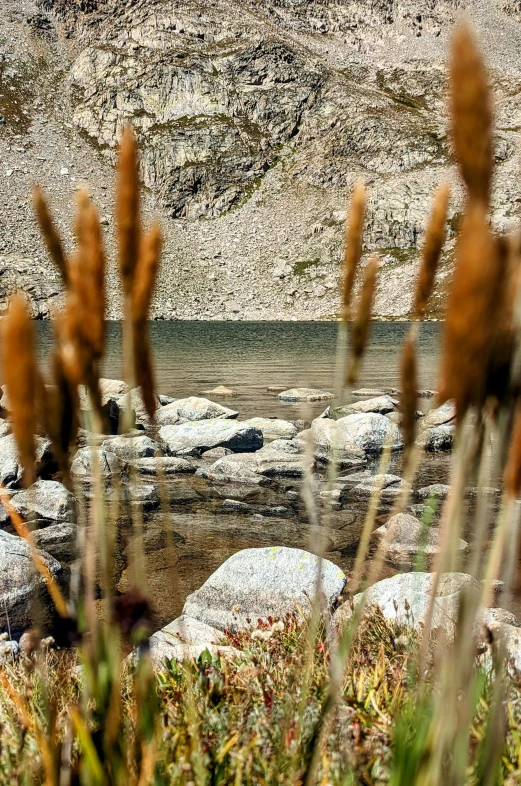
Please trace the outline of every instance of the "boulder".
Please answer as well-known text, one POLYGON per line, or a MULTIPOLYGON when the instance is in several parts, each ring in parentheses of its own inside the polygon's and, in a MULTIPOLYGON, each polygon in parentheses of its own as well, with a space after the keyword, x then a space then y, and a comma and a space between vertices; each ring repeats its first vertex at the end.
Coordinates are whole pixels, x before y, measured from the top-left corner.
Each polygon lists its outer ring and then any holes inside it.
POLYGON ((205 451, 217 447, 225 447, 235 452, 252 452, 262 447, 263 443, 262 432, 253 426, 227 419, 208 419, 198 421, 188 422, 183 424, 162 426, 159 430, 159 437, 164 452, 168 455, 181 455, 191 452, 200 454, 205 451))
POLYGON ((426 451, 431 452, 438 452, 449 451, 452 449, 455 432, 455 426, 450 423, 428 428, 423 427, 420 432, 417 439, 417 444, 424 446, 426 451))
POLYGON ((176 400, 174 397, 162 394, 158 394, 158 398, 161 405, 161 406, 165 406, 170 404, 174 402, 176 400))
POLYGON ((77 517, 77 501, 73 494, 60 482, 49 480, 38 480, 31 486, 15 495, 11 501, 13 506, 25 522, 32 522, 36 521, 57 523, 62 524, 66 522, 75 524, 77 517))
POLYGON ((176 400, 170 404, 161 408, 156 414, 156 420, 159 425, 171 425, 181 423, 188 421, 196 421, 212 419, 234 419, 238 417, 238 412, 204 398, 192 396, 188 398, 176 400))
POLYGON ((268 482, 266 478, 258 472, 255 455, 250 453, 244 454, 232 454, 221 458, 208 467, 201 467, 197 470, 196 475, 207 479, 214 483, 234 483, 250 485, 264 485, 268 482))
MULTIPOLYGON (((120 411, 119 399, 128 389, 125 383, 120 380, 100 379, 100 387, 102 406, 102 410, 104 421, 103 428, 109 433, 117 433, 119 425, 120 411)), ((81 413, 81 418, 82 424, 87 430, 92 431, 94 427, 92 406, 89 394, 85 386, 80 385, 78 389, 81 413)))
POLYGON ((415 496, 422 501, 427 501, 432 498, 439 500, 444 500, 450 494, 450 485, 438 483, 435 483, 428 486, 420 488, 415 492, 415 496))
MULTIPOLYGON (((317 557, 303 550, 283 547, 268 547, 240 551, 232 556, 211 575, 200 589, 188 596, 182 613, 218 629, 235 631, 257 627, 258 621, 270 618, 283 619, 289 615, 310 614, 316 591, 317 571, 320 563, 317 557)), ((344 573, 329 560, 321 560, 321 589, 326 607, 332 609, 344 587, 346 580, 344 573)))
POLYGON ((191 473, 195 472, 196 466, 185 459, 173 457, 149 456, 135 460, 132 464, 139 474, 146 476, 154 476, 162 474, 168 476, 180 473, 191 473))
POLYGON ((339 466, 346 468, 362 466, 366 463, 366 453, 355 445, 349 435, 345 433, 342 425, 338 426, 339 421, 318 418, 313 421, 309 430, 300 432, 297 438, 301 445, 305 446, 307 440, 311 439, 314 445, 314 454, 317 461, 324 462, 330 461, 334 456, 339 466))
POLYGON ((125 462, 130 462, 134 460, 149 457, 154 457, 158 449, 156 444, 150 437, 143 435, 137 436, 118 436, 107 439, 103 442, 103 446, 107 452, 113 453, 125 462))
POLYGON ((240 651, 226 644, 226 639, 222 632, 198 620, 184 614, 150 637, 150 655, 155 668, 161 668, 166 661, 174 660, 179 661, 197 659, 204 651, 208 651, 211 655, 228 658, 239 656, 240 651))
POLYGON ((331 458, 334 450, 338 461, 343 466, 355 466, 363 462, 367 454, 376 454, 381 452, 389 441, 394 452, 404 446, 400 431, 397 426, 384 416, 376 413, 363 413, 346 416, 337 420, 319 418, 315 419, 311 426, 311 433, 316 445, 317 459, 331 458))
POLYGON ((306 459, 297 445, 289 440, 277 440, 254 453, 234 454, 219 459, 209 467, 201 467, 196 474, 218 483, 241 483, 253 485, 261 485, 265 482, 263 477, 300 477, 304 474, 306 459), (288 449, 283 448, 280 443, 284 443, 288 449))
POLYGON ((107 480, 114 476, 121 474, 126 467, 125 463, 115 454, 102 447, 85 447, 79 449, 76 453, 71 464, 71 473, 76 479, 88 482, 92 481, 92 464, 93 452, 97 457, 99 469, 102 478, 107 480))
MULTIPOLYGON (((73 562, 77 555, 77 526, 73 523, 63 523, 46 526, 47 522, 43 522, 44 526, 33 531, 32 536, 36 547, 46 552, 60 562, 65 563, 73 562)), ((37 526, 41 526, 42 522, 37 522, 37 526)))
POLYGON ((218 447, 206 451, 201 454, 201 458, 208 460, 214 461, 227 455, 233 454, 230 449, 222 447, 218 447))
MULTIPOLYGON (((421 572, 403 573, 381 580, 366 590, 365 597, 366 608, 372 605, 378 606, 386 618, 419 629, 423 624, 429 609, 430 595, 434 574, 421 572)), ((458 616, 459 600, 461 589, 474 582, 473 577, 463 573, 446 573, 441 575, 434 607, 432 622, 432 630, 441 629, 449 640, 453 639, 458 616)), ((335 616, 334 623, 339 627, 347 616, 342 606, 335 616)), ((359 593, 352 598, 355 606, 361 602, 363 593, 359 593)))
POLYGON ((210 395, 224 397, 224 398, 235 397, 239 394, 235 391, 222 385, 220 385, 215 388, 208 391, 204 391, 204 395, 210 395))
POLYGON ((422 421, 422 428, 431 428, 454 422, 456 417, 456 411, 454 402, 449 400, 439 407, 430 410, 422 421))
MULTIPOLYGON (((424 527, 420 521, 413 516, 405 513, 401 513, 390 518, 388 522, 376 529, 374 534, 379 538, 386 537, 389 533, 391 537, 387 553, 387 560, 399 565, 413 565, 416 555, 421 553, 430 558, 439 552, 439 529, 424 527)), ((468 545, 464 540, 458 539, 458 550, 466 551, 468 545)))
POLYGON ((285 402, 314 402, 332 399, 335 397, 332 393, 315 389, 303 388, 295 388, 280 392, 278 395, 278 400, 285 402))
POLYGON ((264 440, 289 439, 293 439, 296 435, 298 430, 296 425, 292 422, 276 418, 267 418, 255 417, 249 419, 245 422, 261 430, 264 440))
MULTIPOLYGON (((17 444, 13 435, 9 434, 0 438, 0 482, 7 488, 18 488, 21 483, 23 474, 21 465, 19 464, 17 444)), ((49 440, 38 437, 36 439, 36 469, 38 476, 48 477, 55 471, 56 467, 54 458, 51 449, 51 444, 49 440)))
MULTIPOLYGON (((133 388, 130 392, 119 397, 116 402, 121 412, 126 412, 130 401, 132 425, 136 425, 145 428, 149 426, 151 422, 143 402, 141 388, 133 388)), ((154 394, 157 410, 161 411, 161 403, 157 394, 154 394)))
MULTIPOLYGON (((21 538, 4 531, 0 531, 0 629, 5 632, 9 630, 11 634, 17 634, 33 624, 33 606, 39 626, 45 628, 55 615, 45 582, 34 565, 29 544, 21 538)), ((63 569, 58 561, 42 550, 38 554, 54 578, 59 582, 63 577, 63 569)))
POLYGON ((321 416, 330 418, 337 419, 353 414, 368 413, 376 413, 384 415, 395 412, 397 408, 398 402, 387 395, 384 395, 368 399, 365 399, 339 407, 335 407, 329 406, 321 416))
POLYGON ((382 501, 389 500, 393 500, 401 494, 407 487, 407 483, 398 476, 390 474, 377 474, 366 478, 351 488, 351 493, 357 496, 370 498, 379 488, 379 499, 382 501))

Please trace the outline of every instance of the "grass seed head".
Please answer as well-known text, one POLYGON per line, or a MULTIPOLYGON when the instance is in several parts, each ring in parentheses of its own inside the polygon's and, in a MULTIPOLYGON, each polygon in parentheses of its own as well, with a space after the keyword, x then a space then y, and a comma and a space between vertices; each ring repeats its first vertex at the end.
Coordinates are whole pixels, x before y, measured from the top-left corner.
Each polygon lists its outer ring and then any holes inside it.
POLYGON ((491 100, 485 66, 468 24, 460 24, 453 37, 450 64, 451 104, 452 135, 455 153, 462 176, 466 184, 470 198, 488 204, 491 186, 493 165, 492 120, 491 100))
POLYGON ((407 464, 407 459, 414 444, 416 436, 416 415, 418 396, 416 345, 412 337, 408 336, 404 342, 402 350, 400 371, 401 375, 401 398, 400 402, 401 422, 401 427, 404 439, 404 464, 407 464))
POLYGON ((413 311, 415 318, 420 320, 424 318, 428 302, 433 290, 435 278, 443 245, 445 241, 448 203, 450 194, 450 186, 445 182, 437 190, 429 220, 422 250, 421 263, 414 299, 413 311))
POLYGON ((33 190, 33 201, 36 215, 44 241, 46 245, 49 255, 59 272, 65 285, 67 286, 68 280, 67 262, 62 243, 53 221, 45 198, 40 188, 36 185, 33 190))
POLYGON ((439 402, 455 399, 458 422, 462 419, 470 406, 482 406, 486 396, 488 370, 497 335, 497 314, 501 307, 504 284, 504 270, 496 242, 489 227, 484 206, 481 202, 468 205, 457 244, 456 264, 448 300, 443 342, 443 351, 439 389, 439 402))
POLYGON ((347 375, 348 384, 353 385, 357 380, 360 363, 364 353, 370 332, 370 323, 376 287, 377 274, 380 262, 379 257, 376 253, 371 258, 364 272, 364 278, 360 295, 357 314, 351 332, 351 357, 347 375))
POLYGON ((3 375, 7 388, 11 409, 10 414, 13 432, 17 445, 21 465, 23 469, 24 485, 29 486, 35 481, 36 442, 34 437, 37 427, 36 398, 37 374, 34 345, 34 330, 24 297, 18 294, 11 299, 9 310, 2 324, 3 366, 3 375))
POLYGON ((118 231, 119 260, 121 277, 125 294, 130 295, 132 290, 139 251, 141 230, 140 221, 140 194, 139 167, 135 135, 131 127, 127 127, 124 131, 121 141, 119 156, 117 197, 116 206, 118 231))
POLYGON ((352 294, 357 268, 359 264, 362 252, 363 229, 366 201, 366 190, 362 180, 358 180, 355 184, 353 189, 350 206, 346 222, 343 267, 343 289, 342 293, 343 319, 348 320, 352 294))

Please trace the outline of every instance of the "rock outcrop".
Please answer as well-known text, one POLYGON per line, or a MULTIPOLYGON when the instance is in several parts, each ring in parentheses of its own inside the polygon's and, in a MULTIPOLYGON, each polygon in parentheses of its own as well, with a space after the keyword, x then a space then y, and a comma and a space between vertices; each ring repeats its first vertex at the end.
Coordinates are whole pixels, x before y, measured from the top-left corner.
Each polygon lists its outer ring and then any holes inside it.
MULTIPOLYGON (((449 272, 454 231, 462 199, 447 137, 446 54, 452 24, 463 10, 474 22, 488 62, 496 106, 496 184, 493 200, 493 222, 503 229, 514 214, 519 196, 517 136, 520 121, 515 99, 521 68, 521 27, 516 3, 458 0, 339 0, 335 1, 257 0, 137 0, 123 4, 115 0, 5 0, 0 9, 0 153, 5 185, 0 201, 0 305, 14 288, 23 287, 30 298, 34 316, 46 318, 60 302, 60 284, 37 235, 27 198, 35 179, 49 192, 67 242, 72 241, 70 191, 87 180, 107 228, 113 223, 112 205, 106 194, 121 128, 130 121, 137 130, 141 149, 145 215, 160 211, 166 234, 164 262, 153 313, 161 318, 328 318, 338 313, 338 270, 347 195, 356 177, 363 177, 370 188, 364 251, 380 250, 383 261, 376 310, 380 316, 407 316, 422 235, 433 191, 443 178, 453 182, 448 245, 430 314, 441 313, 445 275, 449 272)), ((121 317, 121 299, 117 286, 112 286, 109 316, 121 317)))

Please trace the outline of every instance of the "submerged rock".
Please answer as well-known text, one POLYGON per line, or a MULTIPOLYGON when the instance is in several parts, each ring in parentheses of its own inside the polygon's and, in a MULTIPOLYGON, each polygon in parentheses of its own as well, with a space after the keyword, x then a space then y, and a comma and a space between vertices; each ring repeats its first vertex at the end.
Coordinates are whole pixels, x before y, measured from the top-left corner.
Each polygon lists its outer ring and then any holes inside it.
POLYGON ((196 471, 196 466, 185 459, 175 457, 147 456, 133 462, 132 466, 142 475, 149 476, 163 475, 168 476, 180 473, 192 473, 196 471))
POLYGON ((332 393, 315 389, 305 388, 295 388, 280 392, 278 395, 278 400, 285 402, 313 402, 331 399, 335 397, 332 393))
POLYGON ((156 420, 159 425, 171 425, 181 423, 188 421, 195 421, 211 419, 234 419, 238 417, 238 412, 204 398, 192 396, 184 399, 175 400, 170 404, 160 409, 156 414, 156 420))
POLYGON ((237 397, 237 392, 231 389, 224 386, 225 385, 220 385, 215 388, 208 391, 204 391, 204 395, 210 395, 219 396, 227 398, 232 397, 237 397))
MULTIPOLYGON (((200 589, 188 596, 182 613, 219 629, 235 631, 256 627, 259 620, 271 618, 284 620, 288 615, 310 614, 315 593, 319 561, 316 556, 300 549, 275 547, 243 550, 233 555, 210 576, 200 589)), ((326 607, 332 609, 344 587, 346 580, 344 573, 329 560, 321 560, 321 589, 326 607)))
POLYGON ((257 450, 263 446, 262 432, 246 423, 242 423, 227 419, 209 419, 189 422, 183 424, 162 426, 159 430, 159 438, 162 444, 164 452, 168 455, 179 455, 193 451, 199 454, 214 447, 225 447, 235 452, 249 452, 257 450))
POLYGON ((351 493, 357 496, 369 498, 379 489, 379 501, 393 500, 401 495, 407 487, 406 482, 398 476, 390 474, 377 474, 360 480, 362 481, 352 487, 351 493))
MULTIPOLYGON (((390 540, 387 552, 387 560, 398 564, 412 565, 417 555, 421 553, 427 557, 431 557, 439 552, 439 529, 423 526, 421 522, 412 515, 401 513, 390 518, 388 522, 375 530, 375 534, 379 539, 390 535, 390 540)), ((465 551, 468 545, 464 540, 458 539, 458 550, 465 551)))
POLYGON ((241 655, 240 651, 226 644, 226 639, 222 632, 198 620, 184 614, 150 637, 150 655, 154 666, 158 668, 164 665, 165 660, 174 660, 179 661, 197 659, 206 650, 212 655, 229 658, 241 655))

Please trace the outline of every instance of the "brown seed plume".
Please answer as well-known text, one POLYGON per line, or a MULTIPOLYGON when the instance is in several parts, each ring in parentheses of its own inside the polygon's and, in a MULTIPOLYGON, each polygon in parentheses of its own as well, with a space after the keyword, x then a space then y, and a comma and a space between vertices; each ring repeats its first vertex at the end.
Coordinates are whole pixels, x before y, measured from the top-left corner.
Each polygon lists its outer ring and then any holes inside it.
POLYGON ((347 382, 351 385, 355 383, 358 377, 359 366, 366 346, 370 331, 370 322, 376 286, 376 279, 380 262, 379 257, 376 253, 371 258, 364 272, 364 278, 361 291, 356 318, 351 331, 351 357, 347 375, 347 382))
POLYGON ((131 294, 139 250, 141 229, 140 224, 140 195, 139 168, 136 141, 132 127, 127 127, 124 131, 121 141, 119 157, 117 197, 116 209, 117 213, 120 273, 122 279, 125 295, 131 294))
POLYGON ((517 497, 521 494, 521 403, 518 401, 515 412, 512 434, 507 461, 504 473, 504 480, 505 490, 508 496, 513 499, 517 497))
POLYGON ((418 395, 416 346, 412 337, 408 336, 403 344, 400 369, 401 373, 401 398, 400 403, 401 423, 401 427, 404 439, 404 464, 407 464, 409 454, 415 442, 416 434, 416 421, 417 399, 418 395))
POLYGON ((83 330, 84 339, 89 345, 92 358, 97 361, 102 357, 104 349, 105 333, 105 292, 104 288, 105 272, 105 256, 101 229, 98 212, 85 191, 81 190, 77 196, 78 207, 76 223, 76 232, 78 240, 78 263, 81 282, 75 281, 78 291, 81 295, 84 313, 83 330))
POLYGON ((420 270, 415 293, 413 311, 415 318, 420 320, 424 318, 428 302, 433 290, 435 278, 443 245, 445 241, 448 203, 450 194, 450 186, 445 182, 438 189, 435 196, 427 228, 422 251, 420 270))
POLYGON ((343 267, 343 290, 342 294, 343 310, 343 319, 347 320, 349 316, 350 306, 356 271, 361 258, 364 220, 366 201, 366 193, 363 181, 359 180, 354 184, 350 206, 346 222, 343 267))
POLYGON ((502 303, 502 295, 504 284, 504 269, 495 240, 488 225, 484 205, 479 203, 469 205, 457 244, 457 260, 448 300, 443 342, 443 353, 439 389, 439 402, 455 399, 458 422, 462 419, 471 405, 480 406, 484 403, 489 366, 497 335, 497 315, 502 303))
POLYGON ((147 331, 147 321, 158 271, 162 244, 162 233, 158 224, 154 224, 144 237, 139 258, 137 265, 132 293, 132 311, 134 362, 136 381, 142 390, 143 401, 150 417, 154 416, 156 405, 154 394, 154 382, 150 348, 147 331))
POLYGON ((455 32, 452 43, 450 68, 452 134, 455 152, 462 176, 467 186, 470 198, 488 204, 491 186, 493 162, 492 127, 492 111, 486 70, 481 56, 468 25, 462 23, 455 32))
POLYGON ((35 481, 36 445, 34 436, 37 428, 36 403, 36 393, 37 375, 34 345, 34 331, 25 300, 21 295, 15 295, 11 300, 9 310, 2 324, 3 372, 10 402, 12 426, 24 475, 24 484, 28 486, 35 481))
POLYGON ((68 278, 67 263, 61 240, 53 221, 45 198, 40 188, 36 185, 33 190, 33 202, 38 223, 50 257, 56 266, 60 273, 66 287, 68 283, 68 278))

